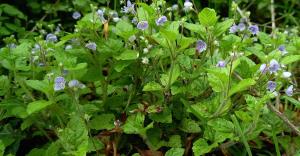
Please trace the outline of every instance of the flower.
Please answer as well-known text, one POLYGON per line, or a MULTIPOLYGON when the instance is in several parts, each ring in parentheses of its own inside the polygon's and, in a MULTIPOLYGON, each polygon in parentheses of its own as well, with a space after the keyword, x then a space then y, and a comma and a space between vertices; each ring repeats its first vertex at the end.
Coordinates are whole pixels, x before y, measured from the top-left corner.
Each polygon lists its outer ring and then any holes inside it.
POLYGON ((127 3, 127 5, 122 8, 121 11, 121 12, 126 13, 130 13, 135 14, 134 5, 136 4, 132 4, 130 0, 128 0, 127 3))
POLYGON ((275 91, 276 87, 276 82, 272 81, 268 81, 267 85, 267 89, 271 92, 275 91))
POLYGON ((187 11, 194 9, 193 8, 193 3, 188 0, 185 0, 184 5, 184 10, 187 11))
POLYGON ((69 81, 68 85, 70 88, 78 86, 80 83, 78 80, 72 80, 70 81, 69 81))
POLYGON ((128 38, 129 42, 134 42, 136 40, 136 36, 134 35, 133 35, 128 38))
POLYGON ((236 33, 238 30, 238 26, 234 24, 234 25, 231 26, 229 30, 229 33, 236 33))
POLYGON ((283 72, 282 75, 283 78, 289 78, 292 74, 289 72, 283 72))
POLYGON ((104 17, 104 11, 100 9, 98 9, 97 12, 97 14, 101 22, 104 23, 106 22, 106 19, 104 17))
POLYGON ((143 51, 144 55, 145 54, 149 52, 149 49, 148 48, 144 48, 143 51))
POLYGON ((259 31, 259 29, 257 25, 253 25, 249 26, 248 30, 254 35, 257 35, 259 31))
POLYGON ((131 21, 131 23, 136 24, 134 25, 138 24, 138 20, 135 16, 131 21))
POLYGON ((167 23, 167 17, 166 16, 163 16, 159 17, 156 21, 156 25, 159 26, 163 25, 166 21, 167 23))
POLYGON ((64 78, 65 77, 59 77, 61 76, 57 77, 56 77, 54 81, 54 90, 56 91, 63 90, 65 88, 65 84, 66 82, 64 78))
POLYGON ((149 63, 149 59, 146 57, 142 57, 142 63, 144 64, 148 64, 149 63))
POLYGON ((291 96, 293 95, 293 85, 290 85, 285 91, 286 95, 291 96))
POLYGON ((97 45, 96 46, 95 42, 90 42, 86 44, 85 47, 91 50, 96 51, 97 45))
POLYGON ((262 64, 259 69, 263 75, 264 74, 266 73, 268 69, 266 64, 262 64))
POLYGON ((276 60, 272 59, 270 62, 269 68, 268 68, 271 74, 274 73, 275 73, 279 70, 280 66, 276 60))
POLYGON ((241 22, 242 23, 239 23, 237 27, 238 27, 239 31, 244 31, 246 27, 246 25, 245 24, 241 22))
POLYGON ((286 49, 284 45, 280 45, 278 48, 278 50, 282 53, 280 54, 284 55, 288 53, 286 50, 286 49))
POLYGON ((173 4, 171 8, 173 12, 174 11, 178 10, 178 6, 179 5, 175 4, 174 5, 173 4))
POLYGON ((196 44, 196 52, 200 53, 206 50, 207 46, 206 43, 202 40, 198 40, 196 44))
POLYGON ((222 68, 226 66, 226 62, 224 60, 220 60, 220 62, 219 60, 216 66, 222 68))
POLYGON ((14 43, 11 43, 6 46, 10 49, 13 49, 17 47, 18 46, 14 43))
POLYGON ((75 11, 74 13, 73 11, 72 18, 76 20, 80 18, 81 16, 81 14, 77 11, 75 11))
POLYGON ((146 30, 148 27, 148 22, 146 21, 141 21, 137 24, 137 28, 141 30, 146 30))
POLYGON ((51 33, 49 33, 48 35, 47 33, 46 40, 48 42, 56 42, 57 40, 57 36, 51 33))
POLYGON ((73 48, 72 45, 66 45, 65 50, 68 50, 73 48))

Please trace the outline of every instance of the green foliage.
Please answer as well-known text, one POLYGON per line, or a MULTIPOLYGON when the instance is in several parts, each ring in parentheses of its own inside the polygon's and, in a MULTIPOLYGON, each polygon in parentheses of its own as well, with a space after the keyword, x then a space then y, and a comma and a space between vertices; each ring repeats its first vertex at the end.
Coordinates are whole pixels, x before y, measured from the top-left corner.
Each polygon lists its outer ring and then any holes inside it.
MULTIPOLYGON (((9 2, 0 4, 0 37, 4 38, 0 45, 0 155, 27 155, 31 156, 40 155, 52 156, 61 155, 146 155, 150 153, 161 154, 168 156, 199 155, 215 155, 224 150, 230 155, 255 155, 296 155, 300 151, 299 139, 286 124, 286 120, 296 124, 298 120, 299 99, 298 76, 300 39, 296 30, 292 28, 280 27, 280 19, 276 19, 276 30, 269 31, 268 23, 258 23, 259 30, 256 34, 250 28, 261 19, 250 20, 249 13, 243 10, 245 1, 230 2, 210 1, 205 9, 202 1, 183 2, 178 0, 178 7, 172 6, 176 1, 159 0, 154 2, 131 1, 134 7, 130 6, 128 2, 101 0, 48 1, 25 0, 13 4, 9 2), (273 103, 285 117, 284 122, 266 106, 273 103), (80 12, 80 17, 71 18, 75 11, 80 12), (230 8, 220 9, 221 4, 227 4, 230 8), (277 87, 270 86, 270 81, 275 82, 277 87), (147 21, 146 25, 141 25, 140 21, 147 21), (26 3, 26 11, 21 6, 26 3), (223 10, 228 10, 228 18, 223 10)), ((258 3, 258 8, 250 9, 259 11, 268 2, 250 2, 249 8, 258 3)), ((291 17, 287 17, 285 23, 291 23, 291 17)), ((275 2, 280 5, 285 2, 275 2)))

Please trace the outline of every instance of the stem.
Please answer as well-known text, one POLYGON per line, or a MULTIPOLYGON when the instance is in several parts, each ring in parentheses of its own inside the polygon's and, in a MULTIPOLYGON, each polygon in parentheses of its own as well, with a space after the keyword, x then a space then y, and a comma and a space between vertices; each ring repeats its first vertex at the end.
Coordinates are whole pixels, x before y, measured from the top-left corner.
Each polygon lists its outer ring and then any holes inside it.
POLYGON ((232 120, 235 126, 240 134, 240 136, 244 145, 249 156, 252 156, 252 153, 249 145, 245 137, 244 133, 243 133, 238 121, 236 117, 234 116, 236 115, 231 115, 232 120))
POLYGON ((272 130, 272 135, 275 146, 276 154, 277 156, 281 156, 279 147, 277 137, 275 133, 275 131, 273 127, 272 130))
POLYGON ((270 4, 271 2, 270 7, 271 14, 272 28, 272 34, 271 34, 274 39, 275 36, 275 31, 276 27, 275 22, 275 13, 274 4, 274 0, 270 0, 270 4))

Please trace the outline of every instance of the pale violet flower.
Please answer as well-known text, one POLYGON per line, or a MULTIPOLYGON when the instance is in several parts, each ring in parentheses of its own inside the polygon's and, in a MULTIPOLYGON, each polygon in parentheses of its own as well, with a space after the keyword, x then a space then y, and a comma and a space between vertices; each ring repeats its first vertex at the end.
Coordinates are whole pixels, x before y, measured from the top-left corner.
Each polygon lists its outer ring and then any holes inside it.
POLYGON ((269 67, 270 68, 268 68, 270 73, 273 74, 271 73, 275 73, 279 70, 280 66, 276 60, 272 59, 270 62, 269 67))
POLYGON ((141 30, 146 30, 148 27, 148 22, 146 21, 141 21, 137 24, 137 28, 141 30))
POLYGON ((267 84, 267 89, 271 92, 275 91, 277 84, 276 86, 276 82, 272 81, 268 81, 267 84))
POLYGON ((86 44, 85 47, 91 50, 96 51, 97 45, 96 46, 95 42, 90 42, 86 44))
POLYGON ((282 75, 283 78, 287 78, 291 77, 292 74, 289 72, 283 72, 282 75))
POLYGON ((207 44, 202 40, 198 40, 196 44, 196 52, 199 53, 200 53, 206 50, 207 46, 207 44))
POLYGON ((128 38, 129 42, 134 42, 136 40, 136 36, 134 35, 133 35, 128 38))
POLYGON ((66 82, 64 78, 65 77, 58 76, 60 77, 56 77, 54 81, 54 90, 56 91, 63 90, 65 88, 65 84, 66 82))
POLYGON ((238 27, 239 31, 244 31, 246 29, 246 25, 243 23, 239 23, 237 27, 238 27))
POLYGON ((85 85, 80 82, 79 81, 74 79, 74 80, 69 81, 68 86, 68 87, 73 88, 78 88, 82 89, 85 88, 85 85))
POLYGON ((284 55, 288 53, 286 50, 286 49, 284 45, 280 45, 278 48, 278 50, 282 53, 280 54, 284 55))
POLYGON ((81 16, 81 14, 77 11, 76 11, 72 14, 72 18, 76 20, 80 18, 81 16))
POLYGON ((130 13, 135 14, 135 12, 134 5, 136 4, 132 4, 130 0, 128 0, 126 6, 123 7, 121 11, 121 12, 126 13, 130 13))
POLYGON ((285 91, 286 95, 288 96, 292 96, 293 94, 293 85, 290 85, 285 91))
POLYGON ((178 10, 178 6, 179 5, 175 4, 174 5, 173 4, 171 8, 173 12, 174 11, 178 10))
POLYGON ((238 30, 238 26, 234 24, 234 25, 231 26, 229 30, 229 33, 236 33, 238 30))
POLYGON ((266 73, 268 69, 266 64, 262 64, 259 69, 262 74, 265 74, 266 73))
POLYGON ((136 25, 138 24, 138 20, 137 17, 135 17, 131 20, 131 24, 132 23, 136 25))
POLYGON ((163 16, 159 17, 156 21, 156 25, 159 26, 163 25, 166 21, 167 23, 167 17, 166 16, 163 16))
POLYGON ((97 12, 96 12, 101 22, 104 23, 107 21, 104 17, 104 11, 100 9, 98 9, 97 12))
POLYGON ((52 34, 53 33, 49 33, 48 35, 47 33, 46 40, 48 42, 56 42, 58 40, 56 35, 52 34))
POLYGON ((252 26, 249 26, 248 30, 252 33, 250 34, 257 35, 259 33, 259 29, 257 25, 251 25, 252 26))
POLYGON ((224 60, 220 60, 220 62, 219 60, 216 66, 222 68, 226 66, 226 62, 224 60))

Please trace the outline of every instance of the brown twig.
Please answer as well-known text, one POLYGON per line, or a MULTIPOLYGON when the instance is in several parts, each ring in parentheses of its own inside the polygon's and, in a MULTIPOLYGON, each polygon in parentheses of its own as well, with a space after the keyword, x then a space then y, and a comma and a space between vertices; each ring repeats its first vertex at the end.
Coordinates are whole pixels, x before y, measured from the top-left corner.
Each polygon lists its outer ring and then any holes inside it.
POLYGON ((267 104, 269 109, 276 114, 279 118, 283 120, 285 124, 286 124, 299 136, 300 136, 300 132, 298 128, 282 113, 278 110, 270 103, 267 104))

